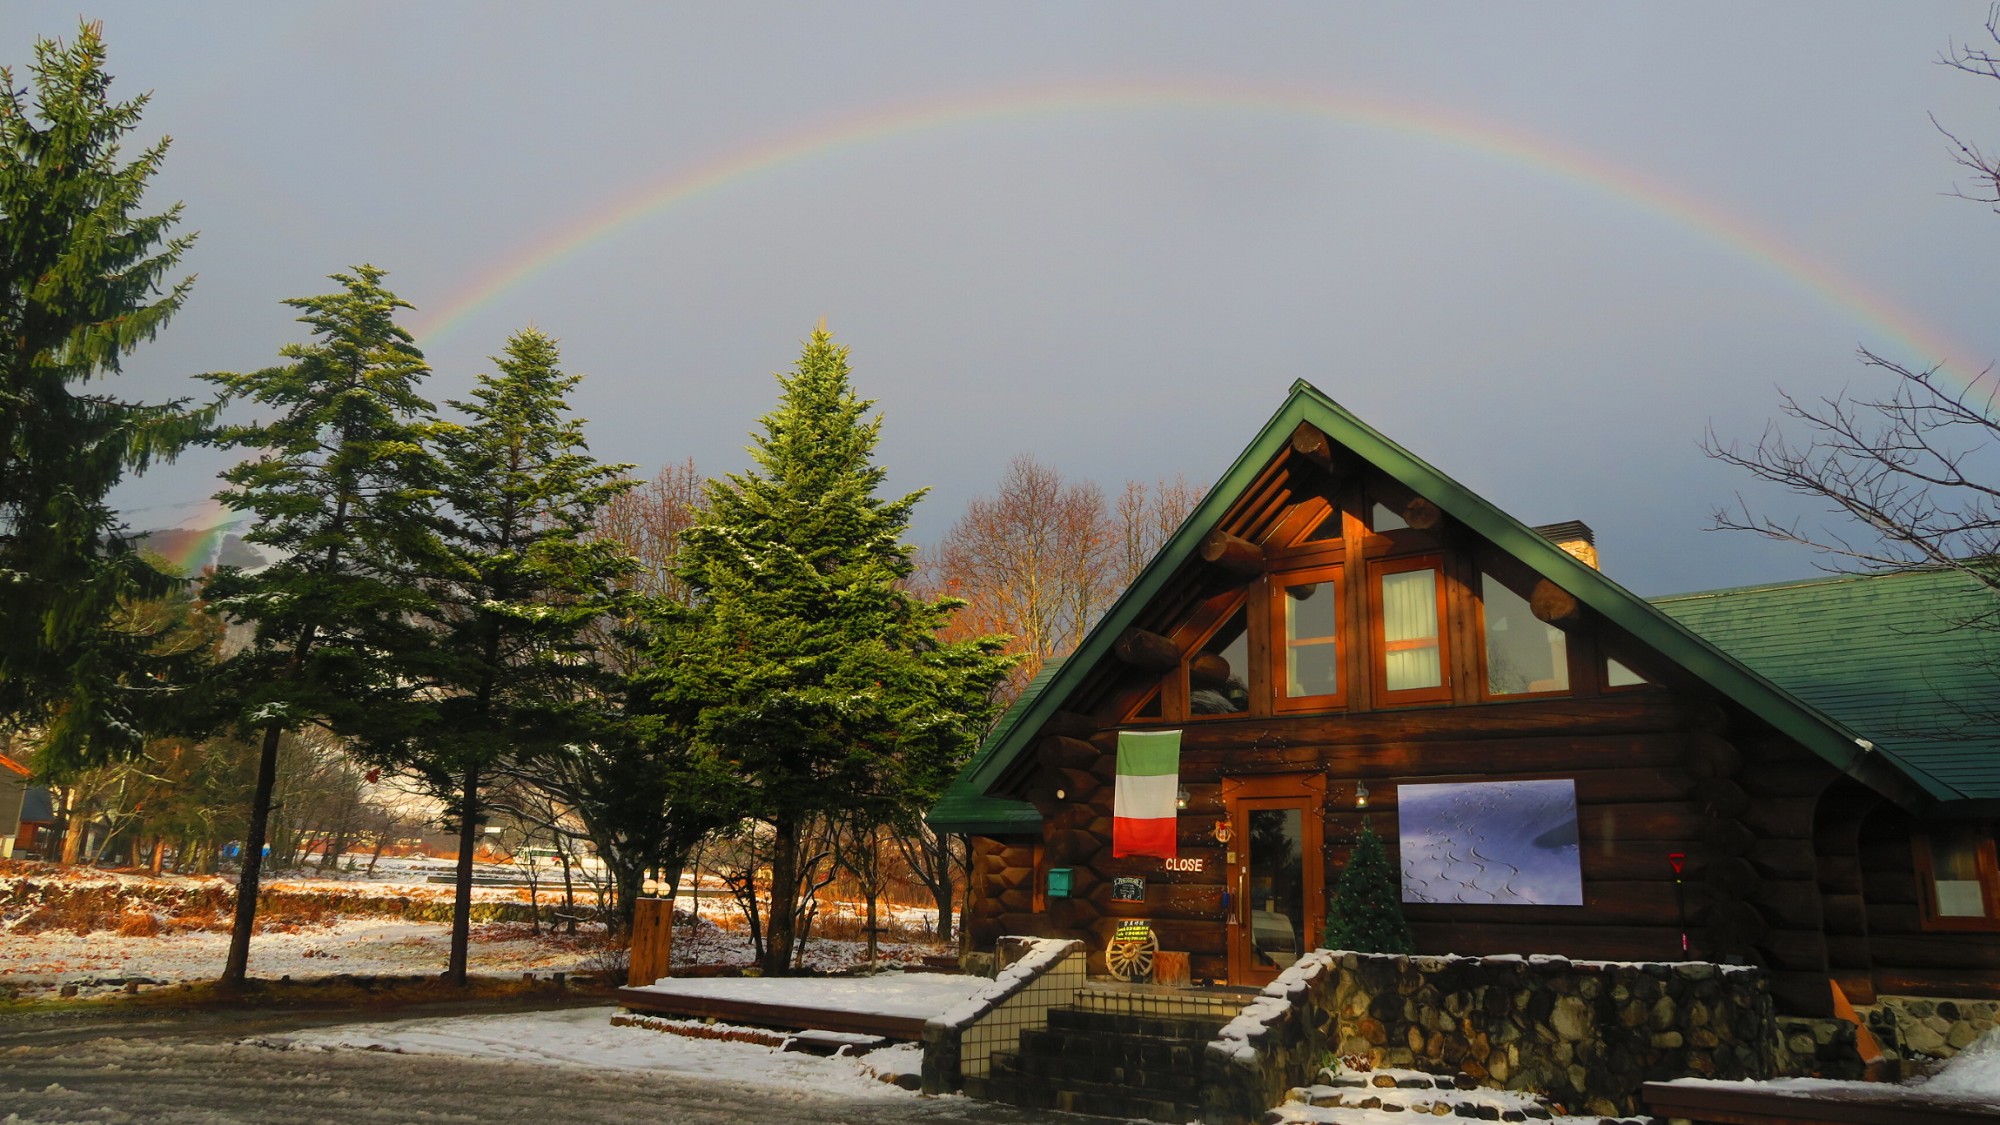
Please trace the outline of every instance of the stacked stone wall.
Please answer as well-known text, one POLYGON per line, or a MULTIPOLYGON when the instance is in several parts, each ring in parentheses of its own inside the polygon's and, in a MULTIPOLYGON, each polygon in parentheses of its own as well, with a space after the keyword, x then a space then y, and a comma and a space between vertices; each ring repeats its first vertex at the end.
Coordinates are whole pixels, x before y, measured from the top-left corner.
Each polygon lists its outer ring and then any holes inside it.
POLYGON ((1252 1120, 1289 1086, 1307 1084, 1335 1056, 1355 1066, 1408 1068, 1444 1075, 1463 1074, 1485 1085, 1543 1092, 1570 1111, 1614 1115, 1639 1112, 1642 1083, 1688 1076, 1758 1080, 1778 1074, 1780 1037, 1767 981, 1761 971, 1701 963, 1578 963, 1555 957, 1405 957, 1321 951, 1288 970, 1209 1049, 1212 1120, 1252 1120))
POLYGON ((1895 996, 1882 996, 1875 1005, 1857 1008, 1881 1046, 1893 1056, 1906 1059, 1918 1057, 1937 1059, 1951 1058, 2000 1023, 2000 1002, 1895 996))

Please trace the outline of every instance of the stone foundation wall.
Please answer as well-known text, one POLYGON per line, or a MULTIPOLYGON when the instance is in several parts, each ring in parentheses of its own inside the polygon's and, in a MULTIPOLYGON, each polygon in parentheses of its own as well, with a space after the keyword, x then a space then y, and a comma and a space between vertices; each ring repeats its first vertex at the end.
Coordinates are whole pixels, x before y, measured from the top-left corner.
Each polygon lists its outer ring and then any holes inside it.
POLYGON ((1926 1057, 1939 1059, 1951 1057, 2000 1023, 2000 1001, 1958 1001, 1916 997, 1881 996, 1876 1004, 1857 1009, 1886 1052, 1898 1058, 1926 1057))
POLYGON ((1762 972, 1697 962, 1639 964, 1576 962, 1557 957, 1419 957, 1321 952, 1303 959, 1283 975, 1208 1050, 1212 1120, 1251 1119, 1274 1102, 1250 1103, 1291 1086, 1308 1084, 1332 1054, 1369 1066, 1410 1068, 1438 1074, 1464 1074, 1487 1085, 1542 1091, 1573 1113, 1620 1114, 1640 1112, 1639 1087, 1647 1081, 1693 1076, 1732 1079, 1770 1078, 1779 1072, 1779 1022, 1762 972))

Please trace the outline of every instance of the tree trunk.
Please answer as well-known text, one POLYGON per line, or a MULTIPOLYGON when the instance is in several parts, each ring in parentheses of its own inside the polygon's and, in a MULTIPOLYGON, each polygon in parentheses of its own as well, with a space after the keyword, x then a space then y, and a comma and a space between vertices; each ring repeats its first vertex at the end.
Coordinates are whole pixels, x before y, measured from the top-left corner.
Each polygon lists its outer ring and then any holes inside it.
POLYGON ((65 866, 74 866, 80 862, 88 830, 88 819, 80 807, 71 810, 70 818, 66 826, 60 857, 61 864, 65 866))
POLYGON ((246 980, 250 938, 254 928, 264 845, 276 776, 281 727, 272 725, 265 728, 256 781, 244 843, 230 945, 221 982, 227 988, 240 987, 246 980))
POLYGON ((163 834, 154 839, 149 864, 151 873, 155 875, 161 874, 164 862, 164 856, 166 848, 166 838, 163 834))
POLYGON ((464 774, 458 856, 449 963, 446 976, 453 984, 464 986, 468 983, 467 966, 469 950, 469 924, 475 843, 478 829, 478 768, 470 765, 464 774))
POLYGON ((799 877, 798 863, 803 843, 802 826, 795 814, 783 813, 774 818, 766 939, 761 965, 766 975, 779 976, 790 974, 796 936, 796 912, 799 877))
POLYGON ((877 972, 878 946, 877 919, 878 892, 871 887, 866 894, 867 958, 870 976, 877 972))

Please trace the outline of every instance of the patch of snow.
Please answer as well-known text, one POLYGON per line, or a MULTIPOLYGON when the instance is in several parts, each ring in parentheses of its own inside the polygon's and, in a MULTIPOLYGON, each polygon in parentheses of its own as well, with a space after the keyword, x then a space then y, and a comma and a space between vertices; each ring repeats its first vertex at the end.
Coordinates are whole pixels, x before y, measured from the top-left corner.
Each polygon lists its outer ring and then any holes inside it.
POLYGON ((995 982, 982 977, 967 977, 953 974, 884 972, 871 977, 663 978, 642 990, 668 996, 738 999, 763 1003, 898 1017, 932 1017, 976 995, 995 982))
POLYGON ((750 1043, 688 1038, 640 1026, 615 1026, 609 1022, 616 1008, 589 1008, 499 1016, 470 1016, 345 1025, 259 1040, 296 1049, 356 1049, 485 1059, 527 1064, 646 1071, 813 1092, 881 1096, 899 1092, 876 1077, 881 1067, 901 1065, 905 1060, 886 1051, 859 1058, 842 1055, 822 1057, 750 1043))
POLYGON ((1926 1094, 1947 1095, 2000 1102, 2000 1028, 1986 1033, 1963 1049, 1918 1088, 1926 1094))

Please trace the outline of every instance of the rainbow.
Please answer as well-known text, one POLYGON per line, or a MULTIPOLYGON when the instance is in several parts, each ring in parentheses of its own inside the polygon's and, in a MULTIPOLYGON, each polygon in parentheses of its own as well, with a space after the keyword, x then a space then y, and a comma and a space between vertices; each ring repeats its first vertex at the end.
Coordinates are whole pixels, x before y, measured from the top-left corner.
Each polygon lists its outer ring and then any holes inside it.
POLYGON ((1893 339, 1911 363, 1954 366, 1951 378, 1969 388, 1986 373, 1978 351, 1954 341, 1838 270, 1722 208, 1586 152, 1497 122, 1464 114, 1315 90, 1254 88, 1179 81, 1019 89, 853 114, 766 139, 641 187, 548 234, 483 272, 476 283, 434 305, 435 312, 419 319, 416 336, 432 341, 446 338, 480 311, 543 273, 588 252, 627 226, 771 170, 841 150, 915 134, 1025 117, 1179 108, 1309 117, 1424 139, 1467 149, 1589 187, 1677 224, 1770 271, 1893 339))
POLYGON ((223 543, 227 536, 249 522, 249 517, 211 499, 203 502, 196 514, 177 527, 149 533, 143 547, 159 557, 170 571, 180 577, 192 578, 216 563, 223 543))

